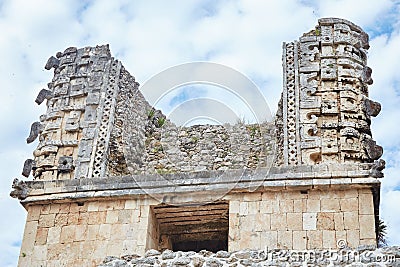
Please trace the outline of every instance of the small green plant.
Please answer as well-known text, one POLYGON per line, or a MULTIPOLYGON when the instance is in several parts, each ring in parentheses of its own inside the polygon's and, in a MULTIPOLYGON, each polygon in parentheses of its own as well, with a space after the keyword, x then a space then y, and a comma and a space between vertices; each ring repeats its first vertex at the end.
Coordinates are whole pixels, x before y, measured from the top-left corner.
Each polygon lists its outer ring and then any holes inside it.
POLYGON ((22 257, 26 257, 26 253, 24 252, 22 252, 21 255, 22 257))
POLYGON ((328 67, 333 68, 335 66, 332 64, 327 64, 328 67))
POLYGON ((380 219, 378 220, 377 235, 377 239, 378 247, 382 247, 387 246, 386 233, 387 235, 387 227, 384 222, 384 221, 380 219))
POLYGON ((153 118, 155 113, 155 110, 153 109, 151 109, 147 111, 147 115, 149 119, 153 118))
POLYGON ((153 154, 154 153, 161 152, 163 152, 163 147, 160 145, 156 146, 152 149, 153 154))
POLYGON ((158 127, 158 128, 162 127, 165 123, 166 119, 162 117, 160 117, 160 119, 159 117, 157 121, 158 127))
POLYGON ((258 130, 257 126, 253 125, 252 125, 247 129, 249 129, 251 138, 254 138, 256 135, 258 130))
POLYGON ((195 136, 191 138, 191 140, 194 144, 195 143, 197 142, 199 138, 195 136))
POLYGON ((319 28, 316 28, 315 30, 315 34, 316 36, 320 36, 321 34, 321 32, 319 28))

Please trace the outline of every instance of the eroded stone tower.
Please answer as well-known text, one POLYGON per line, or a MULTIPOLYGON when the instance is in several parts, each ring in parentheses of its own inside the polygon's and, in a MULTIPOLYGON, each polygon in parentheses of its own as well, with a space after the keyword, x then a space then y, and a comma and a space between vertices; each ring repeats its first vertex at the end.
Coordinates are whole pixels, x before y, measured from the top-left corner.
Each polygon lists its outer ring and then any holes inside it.
POLYGON ((211 250, 226 250, 276 248, 300 249, 335 248, 338 240, 345 240, 351 249, 363 245, 376 245, 375 225, 378 218, 380 181, 385 162, 379 159, 383 150, 373 141, 370 129, 370 119, 379 113, 381 105, 368 99, 368 85, 372 83, 371 70, 367 65, 368 35, 357 26, 346 20, 328 18, 319 20, 317 27, 294 42, 283 44, 284 87, 275 122, 252 125, 210 126, 177 127, 147 103, 138 89, 138 83, 110 53, 108 46, 69 48, 48 60, 46 69, 54 68, 54 78, 35 100, 39 105, 46 100, 48 112, 40 117, 40 122, 33 123, 27 142, 40 141, 32 159, 25 160, 23 176, 33 175, 33 181, 14 180, 12 196, 18 197, 28 213, 19 262, 19 266, 95 266, 107 255, 143 254, 148 249, 198 250, 204 248, 211 250))

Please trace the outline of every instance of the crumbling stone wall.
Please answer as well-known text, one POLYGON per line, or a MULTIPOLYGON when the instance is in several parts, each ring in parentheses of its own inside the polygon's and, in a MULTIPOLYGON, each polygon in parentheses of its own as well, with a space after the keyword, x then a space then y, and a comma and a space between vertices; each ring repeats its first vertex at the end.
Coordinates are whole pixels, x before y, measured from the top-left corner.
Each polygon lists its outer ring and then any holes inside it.
MULTIPOLYGON (((380 104, 368 99, 367 85, 372 83, 370 69, 366 66, 367 35, 357 26, 343 19, 320 19, 317 27, 296 41, 283 45, 284 87, 275 122, 261 122, 257 124, 176 126, 159 111, 150 106, 139 91, 138 84, 118 60, 112 59, 108 46, 78 48, 70 47, 47 60, 46 69, 54 69, 54 78, 35 100, 39 104, 47 100, 47 113, 41 116, 40 121, 33 123, 27 142, 32 142, 39 137, 39 143, 33 158, 25 161, 23 176, 34 175, 33 181, 14 180, 11 196, 19 198, 29 213, 20 255, 20 266, 96 266, 106 255, 119 256, 133 253, 144 254, 147 249, 169 249, 184 226, 175 224, 174 217, 163 218, 169 227, 161 226, 161 211, 165 211, 165 205, 190 205, 192 210, 182 210, 191 216, 203 216, 196 223, 190 222, 190 230, 202 230, 195 234, 185 231, 186 236, 200 238, 207 235, 212 224, 216 236, 227 238, 228 250, 261 249, 265 247, 307 249, 334 247, 342 238, 351 247, 366 245, 375 246, 375 230, 379 215, 379 187, 385 162, 379 159, 383 151, 372 139, 369 120, 380 112, 380 104), (212 215, 206 208, 200 212, 193 210, 206 203, 224 207, 212 215)), ((189 264, 179 259, 176 263, 189 264)))
POLYGON ((278 267, 311 265, 314 266, 358 266, 363 265, 386 266, 399 266, 400 248, 395 246, 380 249, 376 249, 365 247, 357 250, 343 249, 319 250, 295 250, 273 249, 266 248, 262 250, 242 250, 234 252, 219 251, 215 253, 205 250, 203 250, 197 253, 192 251, 186 252, 175 252, 168 250, 161 252, 152 249, 142 256, 133 254, 124 256, 120 258, 109 256, 97 267, 120 267, 143 266, 181 266, 200 267, 217 266, 222 267, 261 266, 278 266, 278 267))

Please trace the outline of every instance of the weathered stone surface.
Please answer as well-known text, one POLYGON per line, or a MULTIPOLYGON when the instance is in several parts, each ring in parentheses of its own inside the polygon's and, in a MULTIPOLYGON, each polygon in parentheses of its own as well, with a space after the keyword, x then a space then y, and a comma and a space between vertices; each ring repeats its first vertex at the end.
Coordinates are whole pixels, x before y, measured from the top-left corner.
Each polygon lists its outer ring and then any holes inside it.
MULTIPOLYGON (((39 141, 33 160, 26 161, 23 176, 33 172, 33 181, 14 180, 12 196, 19 198, 28 211, 28 226, 22 246, 30 260, 21 257, 20 265, 41 266, 47 259, 54 265, 88 266, 101 262, 105 255, 118 256, 127 255, 120 259, 113 257, 107 258, 101 266, 253 266, 266 265, 283 266, 288 263, 298 267, 300 261, 292 260, 265 262, 264 251, 239 249, 271 247, 278 253, 287 253, 282 248, 304 249, 319 248, 334 248, 342 238, 351 249, 361 245, 375 245, 375 223, 379 201, 379 179, 383 176, 384 160, 378 160, 383 150, 373 141, 370 127, 371 117, 379 114, 380 104, 368 99, 368 85, 372 83, 371 70, 367 65, 368 35, 351 22, 340 19, 320 19, 315 29, 305 34, 296 41, 283 45, 284 88, 275 121, 256 124, 195 125, 190 127, 179 127, 168 120, 162 112, 151 107, 139 90, 139 84, 120 62, 112 57, 108 45, 82 48, 70 47, 47 60, 46 69, 54 68, 54 76, 47 89, 41 90, 36 100, 38 105, 47 99, 47 111, 32 127, 27 142, 39 141), (175 240, 202 239, 204 235, 227 240, 230 252, 172 252, 175 240), (155 211, 165 208, 166 203, 176 204, 178 210, 168 214, 155 211), (212 203, 204 208, 192 204, 212 203)), ((326 259, 321 259, 318 264, 327 264, 326 259)))
POLYGON ((178 252, 174 258, 165 259, 160 256, 145 256, 135 260, 124 260, 114 257, 108 257, 97 267, 113 267, 146 266, 151 263, 151 266, 180 266, 203 267, 221 267, 225 266, 229 267, 240 266, 304 266, 304 265, 327 266, 330 264, 341 267, 347 266, 366 265, 398 266, 400 263, 400 248, 397 246, 375 249, 363 246, 360 246, 358 249, 350 250, 346 248, 340 249, 320 250, 316 249, 312 250, 288 250, 278 249, 272 250, 268 248, 264 250, 250 250, 233 252, 227 257, 221 258, 216 254, 227 253, 222 251, 215 253, 209 253, 205 256, 204 253, 184 253, 178 252))
POLYGON ((30 159, 26 159, 28 160, 25 160, 23 168, 22 175, 26 177, 29 177, 30 173, 31 173, 32 169, 35 164, 34 160, 30 159))
POLYGON ((28 144, 33 142, 39 135, 42 129, 42 126, 40 122, 34 122, 31 126, 30 133, 26 141, 28 144))

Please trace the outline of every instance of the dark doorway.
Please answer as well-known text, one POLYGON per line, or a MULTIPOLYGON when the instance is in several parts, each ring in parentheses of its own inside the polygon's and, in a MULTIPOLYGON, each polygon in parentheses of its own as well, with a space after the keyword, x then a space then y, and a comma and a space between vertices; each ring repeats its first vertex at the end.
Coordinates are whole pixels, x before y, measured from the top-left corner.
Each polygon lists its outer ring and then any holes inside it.
POLYGON ((227 202, 216 202, 203 205, 180 206, 164 205, 154 206, 153 209, 157 222, 159 230, 160 238, 163 242, 159 244, 159 249, 171 249, 175 251, 195 251, 206 250, 214 252, 222 250, 228 251, 229 205, 227 202))
POLYGON ((211 240, 189 241, 184 241, 180 242, 172 243, 172 249, 175 251, 193 251, 198 252, 202 250, 207 250, 212 252, 216 252, 222 250, 227 251, 228 247, 228 243, 226 238, 225 240, 211 240))

